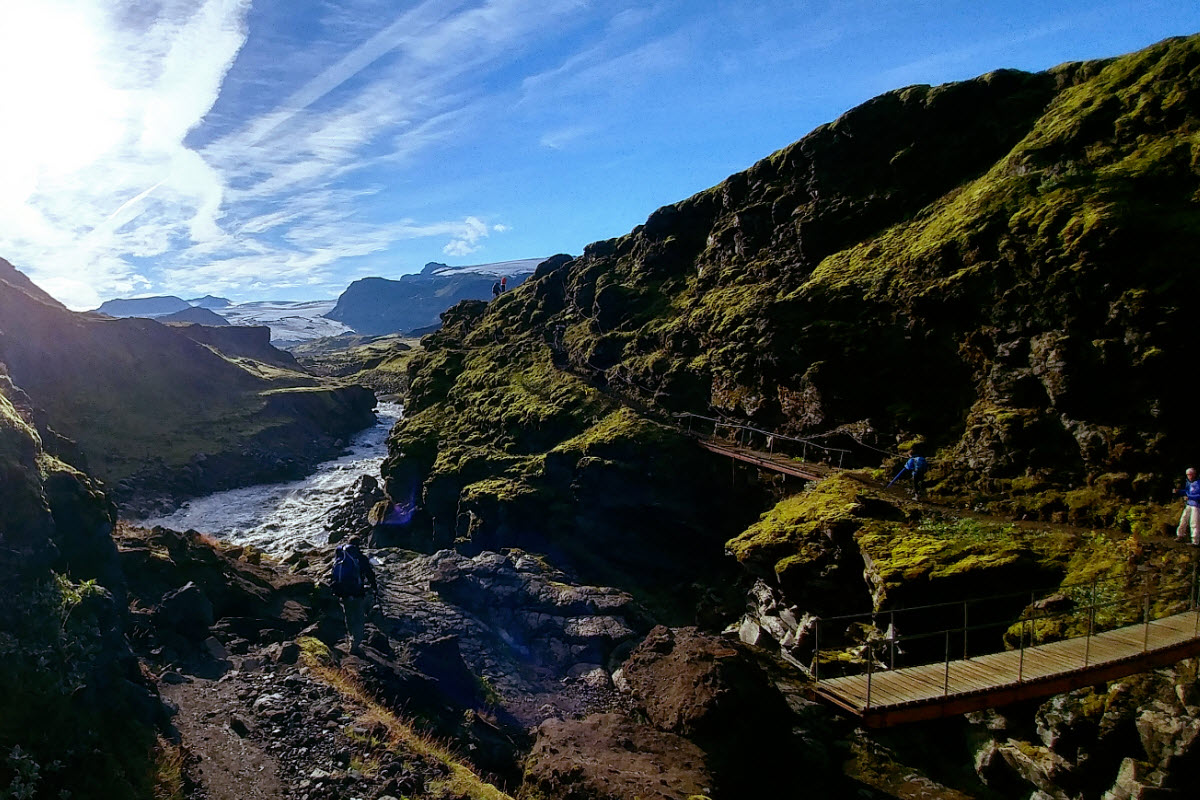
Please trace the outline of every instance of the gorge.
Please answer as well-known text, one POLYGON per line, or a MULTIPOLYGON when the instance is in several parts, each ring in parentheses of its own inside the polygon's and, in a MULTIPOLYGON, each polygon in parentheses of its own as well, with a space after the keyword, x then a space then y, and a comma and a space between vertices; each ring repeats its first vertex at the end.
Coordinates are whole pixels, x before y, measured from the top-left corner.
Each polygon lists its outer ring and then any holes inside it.
MULTIPOLYGON (((715 187, 657 211, 629 234, 543 261, 523 284, 490 302, 467 300, 449 308, 407 361, 403 415, 391 430, 378 478, 343 492, 329 538, 363 535, 383 586, 360 654, 340 647, 348 623, 325 581, 332 546, 311 530, 241 541, 119 521, 114 501, 171 507, 190 496, 307 471, 370 421, 371 391, 310 374, 244 327, 178 333, 153 323, 73 315, 0 263, 0 558, 13 583, 0 597, 0 691, 32 700, 5 707, 0 732, 0 786, 16 796, 153 797, 145 761, 176 754, 179 797, 679 798, 776 796, 1113 798, 1187 797, 1200 770, 1200 697, 1196 661, 954 719, 871 732, 809 699, 812 619, 996 594, 1010 587, 1050 590, 997 612, 1009 626, 1037 602, 1075 603, 1069 587, 1097 579, 1131 586, 1148 570, 1191 576, 1196 551, 1172 541, 1177 477, 1195 454, 1190 403, 1177 375, 1192 346, 1188 258, 1200 232, 1200 37, 1184 37, 1111 60, 1066 64, 1037 75, 1004 69, 964 83, 904 88, 873 99, 715 187), (815 464, 827 477, 806 482, 739 465, 699 447, 679 415, 692 413, 847 452, 841 464, 815 464), (929 493, 918 501, 885 484, 914 450, 932 460, 929 493), (213 437, 180 418, 237 421, 213 437), (413 511, 403 524, 387 524, 396 503, 413 511), (253 759, 253 781, 228 752, 253 759), (456 743, 448 752, 428 746, 428 736, 456 743), (84 368, 102 358, 109 375, 84 368)), ((853 671, 887 631, 864 623, 827 646, 833 666, 853 671)), ((1034 632, 1040 642, 1070 636, 1078 620, 1034 632)), ((1013 646, 1002 624, 993 644, 1013 646)))

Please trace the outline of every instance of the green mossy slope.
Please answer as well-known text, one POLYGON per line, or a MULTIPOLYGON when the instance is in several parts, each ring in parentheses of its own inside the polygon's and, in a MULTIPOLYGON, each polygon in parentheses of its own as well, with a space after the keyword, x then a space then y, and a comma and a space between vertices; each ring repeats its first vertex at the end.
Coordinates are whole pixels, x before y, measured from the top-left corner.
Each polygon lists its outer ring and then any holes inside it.
MULTIPOLYGON (((788 542, 756 546, 727 508, 754 502, 719 481, 713 464, 666 430, 635 434, 611 455, 589 456, 565 443, 601 437, 619 404, 659 421, 678 411, 720 415, 791 435, 823 435, 852 449, 855 464, 896 468, 886 454, 913 439, 927 442, 938 497, 1015 515, 1153 529, 1170 484, 1191 453, 1188 401, 1176 377, 1190 338, 1188 263, 1200 219, 1200 37, 1167 41, 1120 59, 1066 65, 1038 75, 1003 70, 955 85, 909 87, 876 98, 707 191, 657 211, 627 236, 591 244, 579 258, 551 258, 523 285, 490 304, 464 303, 451 310, 411 369, 410 417, 396 428, 386 469, 392 493, 413 494, 440 540, 497 544, 566 524, 597 551, 624 540, 592 531, 611 497, 635 497, 646 509, 619 517, 634 539, 649 540, 666 526, 695 531, 695 542, 724 538, 752 570, 796 584, 814 577, 801 553, 819 529, 839 537, 837 519, 790 532, 788 542)), ((1029 555, 1021 537, 962 551, 961 557, 1034 574, 1065 569, 1048 555, 1029 555)), ((882 520, 878 540, 910 520, 882 520)), ((913 563, 917 552, 886 554, 894 563, 913 563)), ((816 571, 833 575, 843 554, 816 571)), ((642 556, 659 560, 671 551, 659 548, 642 556)), ((948 581, 935 569, 920 580, 948 581)), ((767 519, 756 530, 788 525, 767 519)))
POLYGON ((123 589, 111 532, 113 509, 89 479, 45 452, 26 397, 0 372, 0 567, 6 579, 0 598, 0 750, 0 795, 7 797, 149 798, 155 722, 165 717, 143 684, 137 664, 124 638, 123 589))

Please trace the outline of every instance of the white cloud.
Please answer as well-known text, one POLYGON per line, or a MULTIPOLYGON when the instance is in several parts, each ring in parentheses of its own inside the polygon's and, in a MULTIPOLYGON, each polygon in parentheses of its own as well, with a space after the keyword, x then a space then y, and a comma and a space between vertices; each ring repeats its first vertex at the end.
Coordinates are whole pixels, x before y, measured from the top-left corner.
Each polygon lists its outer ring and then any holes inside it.
MULTIPOLYGON (((0 126, 0 252, 73 308, 93 307, 104 298, 136 291, 202 291, 275 283, 303 286, 335 280, 338 260, 381 253, 397 242, 417 238, 445 238, 444 253, 459 256, 478 251, 489 234, 509 230, 473 216, 452 220, 389 219, 360 213, 380 187, 352 188, 379 167, 397 174, 443 143, 459 141, 495 99, 481 78, 522 57, 522 48, 556 32, 588 7, 578 0, 426 0, 370 33, 362 22, 395 7, 389 2, 341 0, 326 4, 329 50, 310 40, 304 58, 285 57, 312 69, 307 78, 290 71, 265 69, 275 102, 257 108, 221 98, 230 74, 244 90, 261 74, 237 73, 239 53, 255 33, 247 29, 250 0, 163 0, 135 6, 103 0, 39 0, 35 3, 0 2, 0 54, 23 66, 22 81, 0 81, 0 107, 22 124, 0 126), (354 5, 357 25, 342 26, 338 3, 354 5), (221 99, 219 126, 205 127, 221 99)), ((289 44, 261 31, 277 48, 289 44)))
POLYGON ((0 173, 7 177, 0 191, 0 252, 24 266, 41 285, 59 287, 56 295, 73 307, 90 305, 97 296, 127 291, 141 280, 128 258, 163 253, 183 238, 201 241, 218 238, 224 180, 183 139, 215 103, 221 82, 244 40, 245 0, 196 0, 171 4, 150 24, 137 24, 106 0, 40 0, 36 3, 0 3, 0 49, 8 62, 22 64, 21 79, 0 81, 0 102, 10 123, 0 127, 0 173))
POLYGON ((443 253, 448 255, 462 257, 478 251, 482 247, 477 242, 489 236, 489 227, 476 217, 470 216, 465 219, 453 239, 443 247, 443 253))

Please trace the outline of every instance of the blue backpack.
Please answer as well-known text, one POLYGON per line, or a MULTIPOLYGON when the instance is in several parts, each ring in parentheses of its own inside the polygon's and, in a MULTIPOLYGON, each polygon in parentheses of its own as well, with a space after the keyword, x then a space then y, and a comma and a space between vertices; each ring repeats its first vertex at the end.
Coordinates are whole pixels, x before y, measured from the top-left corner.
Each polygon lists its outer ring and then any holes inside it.
POLYGON ((922 456, 914 456, 907 462, 906 467, 915 473, 919 475, 924 473, 928 467, 927 460, 922 456))
POLYGON ((364 589, 361 566, 359 562, 359 558, 347 543, 337 546, 332 572, 332 591, 338 596, 358 596, 364 594, 364 589))

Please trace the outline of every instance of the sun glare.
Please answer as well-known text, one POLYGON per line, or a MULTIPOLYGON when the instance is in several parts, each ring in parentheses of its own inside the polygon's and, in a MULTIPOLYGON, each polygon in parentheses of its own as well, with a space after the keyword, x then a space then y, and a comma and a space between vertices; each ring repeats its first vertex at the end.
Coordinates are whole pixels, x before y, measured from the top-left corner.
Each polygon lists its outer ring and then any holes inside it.
POLYGON ((21 204, 35 194, 43 180, 63 177, 89 165, 121 141, 124 97, 106 81, 105 57, 98 32, 105 23, 99 13, 82 13, 76 4, 69 9, 58 3, 41 0, 35 3, 8 3, 0 5, 0 46, 6 77, 0 84, 0 108, 22 109, 24 117, 0 126, 0 171, 9 185, 3 198, 9 203, 21 204))

